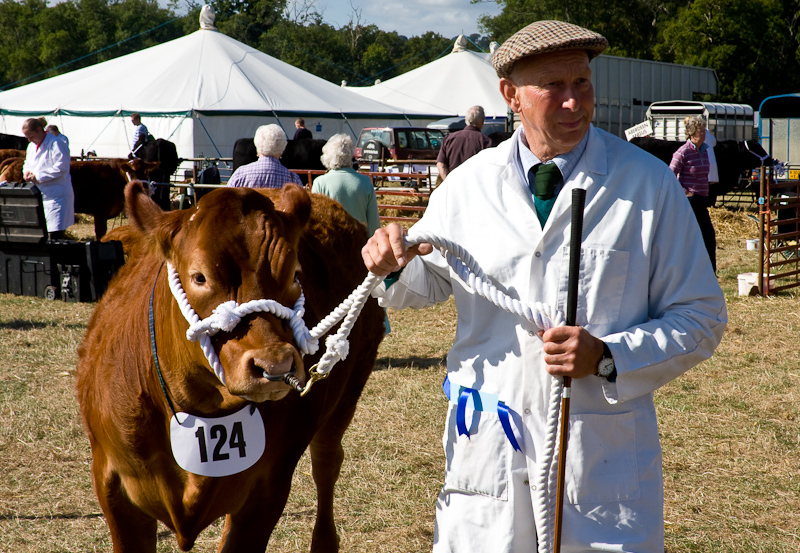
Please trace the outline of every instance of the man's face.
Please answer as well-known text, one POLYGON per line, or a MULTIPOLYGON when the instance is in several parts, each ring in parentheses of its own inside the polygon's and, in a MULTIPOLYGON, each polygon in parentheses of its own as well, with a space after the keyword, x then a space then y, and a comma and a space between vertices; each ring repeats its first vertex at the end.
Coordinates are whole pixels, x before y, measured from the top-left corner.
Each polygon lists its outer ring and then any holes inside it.
POLYGON ((28 141, 33 143, 37 146, 41 145, 47 133, 45 132, 43 128, 38 128, 34 130, 23 130, 24 135, 28 141))
POLYGON ((140 123, 140 118, 132 116, 131 117, 131 121, 133 125, 139 125, 140 123))
POLYGON ((515 64, 510 78, 501 79, 500 87, 504 97, 512 110, 520 115, 529 147, 534 154, 544 162, 573 149, 583 139, 593 118, 594 96, 588 55, 585 50, 566 50, 523 58, 515 64))

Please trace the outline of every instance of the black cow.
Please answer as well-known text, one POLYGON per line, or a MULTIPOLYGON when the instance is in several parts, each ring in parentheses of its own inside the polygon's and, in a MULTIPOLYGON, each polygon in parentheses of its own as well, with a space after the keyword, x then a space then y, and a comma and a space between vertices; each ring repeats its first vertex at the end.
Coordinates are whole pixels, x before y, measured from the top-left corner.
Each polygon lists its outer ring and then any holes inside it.
MULTIPOLYGON (((147 142, 136 151, 136 156, 148 162, 159 162, 160 164, 157 169, 149 171, 148 177, 151 181, 159 183, 169 183, 172 176, 182 160, 178 156, 175 144, 165 139, 160 138, 147 142)), ((165 211, 170 210, 170 190, 168 186, 157 186, 153 198, 156 203, 165 211)))
POLYGON ((0 149, 4 149, 27 150, 28 140, 24 137, 13 135, 0 133, 0 149))
MULTIPOLYGON (((288 169, 299 169, 326 170, 321 162, 322 148, 327 141, 316 139, 302 139, 296 140, 290 139, 280 159, 281 163, 288 169)), ((234 171, 240 166, 257 160, 257 154, 253 139, 242 138, 235 141, 233 153, 233 167, 234 171)), ((308 184, 307 175, 299 174, 302 184, 308 184)))
POLYGON ((233 158, 233 172, 242 165, 243 165, 257 161, 257 151, 254 142, 252 138, 240 138, 235 141, 232 158, 233 158))
POLYGON ((497 131, 487 135, 491 141, 492 147, 496 147, 501 143, 510 138, 513 134, 513 132, 497 131))
MULTIPOLYGON (((718 141, 714 149, 719 175, 719 182, 710 186, 710 195, 714 197, 728 193, 737 188, 744 173, 761 166, 763 157, 763 164, 769 166, 773 164, 773 160, 756 140, 741 141, 731 140, 718 141)), ((686 142, 670 141, 647 137, 635 137, 630 142, 644 149, 665 163, 669 164, 675 151, 686 142)))

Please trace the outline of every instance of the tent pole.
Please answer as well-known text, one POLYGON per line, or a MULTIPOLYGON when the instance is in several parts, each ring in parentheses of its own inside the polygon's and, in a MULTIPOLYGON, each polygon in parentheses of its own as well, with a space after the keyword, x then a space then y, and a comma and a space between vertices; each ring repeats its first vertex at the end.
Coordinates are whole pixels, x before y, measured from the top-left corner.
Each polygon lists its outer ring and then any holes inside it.
POLYGON ((341 115, 350 130, 351 134, 352 134, 355 141, 357 141, 359 137, 357 136, 344 113, 340 112, 341 115))

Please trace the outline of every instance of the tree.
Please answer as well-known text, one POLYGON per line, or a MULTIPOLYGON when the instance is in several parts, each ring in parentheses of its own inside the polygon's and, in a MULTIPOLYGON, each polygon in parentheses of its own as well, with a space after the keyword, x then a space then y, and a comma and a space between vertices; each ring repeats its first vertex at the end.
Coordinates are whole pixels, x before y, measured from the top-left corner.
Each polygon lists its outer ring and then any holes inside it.
MULTIPOLYGON (((594 0, 497 0, 504 8, 498 16, 482 16, 479 20, 480 29, 494 40, 501 43, 518 30, 535 21, 552 19, 573 23, 593 30, 605 36, 610 42, 609 54, 650 60, 650 52, 659 35, 659 26, 661 21, 675 13, 679 0, 618 0, 611 2, 598 2, 594 0)), ((479 4, 481 0, 471 0, 479 4)))
POLYGON ((782 17, 786 14, 779 0, 695 0, 665 25, 663 42, 654 47, 654 56, 659 60, 712 68, 716 70, 719 80, 719 93, 715 100, 747 104, 758 106, 764 97, 783 91, 796 91, 800 81, 798 77, 797 41, 793 34, 796 30, 794 17, 789 23, 782 17))

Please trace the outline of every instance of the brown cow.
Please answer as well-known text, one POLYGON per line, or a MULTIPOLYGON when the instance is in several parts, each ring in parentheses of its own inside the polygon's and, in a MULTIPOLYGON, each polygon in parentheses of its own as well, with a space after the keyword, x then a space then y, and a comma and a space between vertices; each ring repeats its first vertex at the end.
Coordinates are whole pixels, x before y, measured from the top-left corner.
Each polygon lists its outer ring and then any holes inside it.
POLYGON ((107 231, 107 220, 115 217, 121 213, 124 207, 124 190, 127 183, 138 178, 143 178, 148 170, 158 166, 158 163, 147 162, 139 159, 130 160, 124 159, 113 159, 109 160, 73 161, 69 164, 75 200, 75 212, 92 215, 94 219, 95 235, 99 241, 107 231))
POLYGON ((0 162, 0 182, 23 182, 23 173, 22 169, 24 164, 24 157, 20 158, 13 157, 5 159, 0 162))
POLYGON ((25 158, 26 154, 26 150, 8 149, 0 149, 0 162, 10 158, 25 158))
POLYGON ((291 309, 302 291, 305 296, 305 325, 311 329, 358 286, 366 274, 359 250, 367 238, 364 228, 334 202, 289 183, 281 190, 218 188, 201 199, 193 210, 162 212, 137 181, 126 188, 126 209, 132 223, 124 238, 129 257, 95 310, 79 353, 77 392, 81 413, 91 442, 93 484, 110 529, 115 551, 155 552, 158 520, 174 531, 181 550, 190 550, 200 532, 220 516, 227 515, 219 551, 263 552, 286 503, 295 465, 309 445, 318 496, 317 517, 312 539, 312 552, 339 550, 333 515, 334 486, 343 460, 342 437, 354 414, 356 403, 372 369, 383 332, 383 313, 373 298, 367 302, 350 335, 350 353, 334 369, 303 398, 280 379, 292 366, 303 383, 308 369, 326 348, 322 337, 317 355, 302 357, 287 320, 262 311, 243 316, 240 322, 210 339, 225 373, 226 386, 217 378, 198 343, 187 341, 188 324, 169 288, 167 260, 175 267, 189 304, 203 320, 232 299, 240 304, 270 298, 291 309), (209 462, 239 462, 253 449, 257 454, 241 472, 202 476, 209 462), (266 429, 248 435, 222 416, 262 420, 266 429), (163 381, 163 389, 151 347, 148 316, 154 313, 155 347, 163 381), (193 454, 197 468, 187 472, 177 460, 193 454), (171 448, 171 440, 189 436, 184 447, 171 448), (186 413, 196 416, 203 423, 190 427, 186 413))

